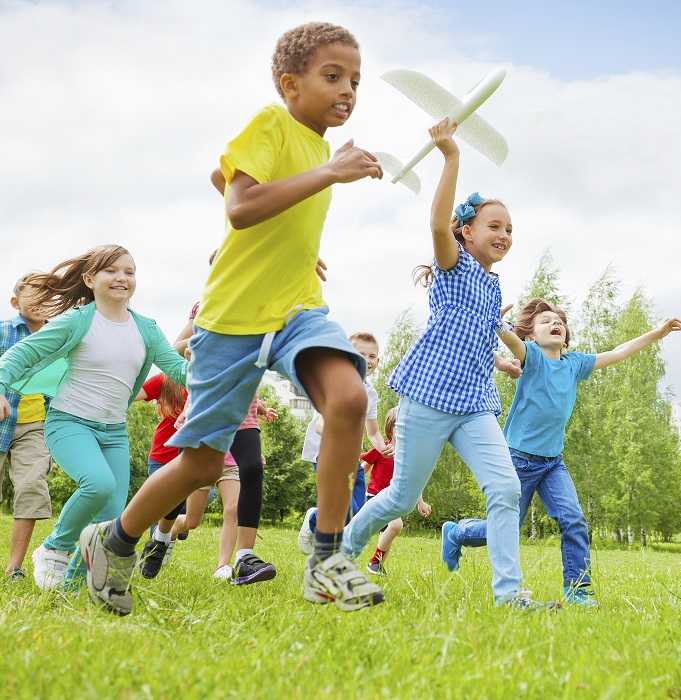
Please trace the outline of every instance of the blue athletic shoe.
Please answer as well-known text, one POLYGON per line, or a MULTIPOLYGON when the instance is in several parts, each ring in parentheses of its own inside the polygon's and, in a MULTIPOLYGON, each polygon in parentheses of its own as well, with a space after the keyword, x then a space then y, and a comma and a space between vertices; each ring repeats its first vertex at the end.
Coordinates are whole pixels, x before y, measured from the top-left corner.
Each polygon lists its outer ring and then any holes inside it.
POLYGON ((462 552, 462 546, 459 541, 460 530, 458 524, 451 521, 446 521, 442 527, 442 536, 441 553, 442 559, 450 572, 455 571, 459 568, 459 562, 462 552))
POLYGON ((587 608, 592 608, 597 607, 598 604, 593 589, 587 586, 575 587, 566 586, 564 589, 565 602, 569 605, 575 605, 587 608))

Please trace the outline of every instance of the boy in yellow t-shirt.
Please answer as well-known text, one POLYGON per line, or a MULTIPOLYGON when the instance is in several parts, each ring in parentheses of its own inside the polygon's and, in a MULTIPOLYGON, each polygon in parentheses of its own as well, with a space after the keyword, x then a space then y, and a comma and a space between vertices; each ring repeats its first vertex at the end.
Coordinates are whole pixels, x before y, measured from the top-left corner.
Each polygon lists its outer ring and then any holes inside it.
MULTIPOLYGON (((9 416, 0 422, 0 500, 2 500, 2 482, 5 463, 9 461, 9 475, 14 489, 13 508, 13 521, 10 539, 10 556, 4 573, 14 582, 25 578, 22 566, 33 532, 36 520, 51 517, 51 503, 47 480, 50 464, 50 457, 44 438, 45 402, 43 395, 20 396, 17 392, 9 390, 7 396, 11 409, 9 416)), ((25 284, 25 275, 15 285, 10 303, 19 312, 14 318, 0 322, 0 356, 21 340, 42 327, 45 321, 43 316, 31 306, 31 289, 25 284)))
POLYGON ((318 513, 315 547, 304 573, 304 598, 315 603, 335 602, 342 610, 354 610, 381 602, 384 595, 339 549, 350 495, 349 485, 360 452, 367 397, 362 381, 367 366, 338 325, 329 321, 315 270, 321 234, 331 195, 329 185, 383 175, 374 156, 348 142, 329 159, 329 148, 323 136, 327 128, 345 124, 355 106, 360 75, 360 50, 354 37, 346 29, 326 23, 308 23, 285 33, 278 41, 271 68, 277 89, 286 106, 266 106, 226 148, 214 179, 224 180, 228 232, 209 274, 190 346, 192 353, 190 379, 191 408, 186 422, 168 444, 183 448, 180 456, 151 477, 141 488, 118 520, 104 526, 91 526, 84 531, 80 542, 88 567, 88 587, 93 600, 122 615, 131 611, 132 603, 128 583, 135 561, 134 547, 147 528, 199 487, 214 482, 222 472, 223 460, 266 368, 281 372, 306 392, 325 421, 318 466, 318 513))

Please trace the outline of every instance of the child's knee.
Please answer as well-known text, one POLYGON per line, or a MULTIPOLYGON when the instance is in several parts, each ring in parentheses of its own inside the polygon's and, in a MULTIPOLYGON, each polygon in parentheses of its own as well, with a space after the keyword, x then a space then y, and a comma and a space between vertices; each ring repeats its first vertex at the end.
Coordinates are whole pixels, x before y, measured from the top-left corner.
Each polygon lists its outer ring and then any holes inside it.
POLYGON ((193 491, 201 487, 215 484, 222 474, 224 463, 224 455, 215 450, 203 447, 195 450, 185 450, 178 465, 191 483, 193 491))
POLYGON ((324 420, 328 422, 332 420, 343 419, 349 422, 358 422, 362 423, 365 419, 367 407, 367 397, 366 390, 361 382, 357 382, 338 391, 326 401, 324 420))
POLYGON ((513 473, 504 478, 498 480, 489 488, 489 498, 494 501, 501 504, 517 508, 519 504, 521 493, 521 486, 518 477, 513 473))
POLYGON ((223 507, 223 522, 228 525, 237 525, 237 504, 228 504, 223 507))
POLYGON ((99 474, 89 476, 79 484, 81 493, 90 497, 103 505, 115 495, 116 491, 116 481, 110 473, 97 473, 99 474))
POLYGON ((390 522, 388 526, 388 530, 392 535, 397 536, 400 534, 403 528, 403 522, 402 518, 397 518, 390 522))

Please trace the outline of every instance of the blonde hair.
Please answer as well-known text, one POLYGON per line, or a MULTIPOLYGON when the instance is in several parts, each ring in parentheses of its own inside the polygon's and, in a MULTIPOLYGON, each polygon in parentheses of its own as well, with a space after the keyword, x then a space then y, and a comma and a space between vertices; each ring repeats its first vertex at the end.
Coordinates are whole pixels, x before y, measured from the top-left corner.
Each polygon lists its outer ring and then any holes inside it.
MULTIPOLYGON (((451 226, 453 235, 460 244, 465 247, 465 239, 463 235, 463 227, 471 223, 485 206, 495 204, 500 205, 507 208, 504 202, 498 199, 486 199, 478 205, 474 207, 476 214, 465 222, 459 222, 457 215, 452 218, 451 226)), ((421 284, 426 289, 432 285, 433 277, 433 271, 431 265, 417 265, 412 272, 413 281, 415 285, 421 284)))
POLYGON ((94 292, 84 283, 84 274, 94 275, 112 264, 123 255, 129 255, 129 251, 120 245, 111 244, 96 247, 79 256, 65 260, 57 264, 50 272, 28 274, 24 280, 24 284, 34 287, 35 305, 41 308, 47 318, 54 317, 75 306, 94 302, 94 292))

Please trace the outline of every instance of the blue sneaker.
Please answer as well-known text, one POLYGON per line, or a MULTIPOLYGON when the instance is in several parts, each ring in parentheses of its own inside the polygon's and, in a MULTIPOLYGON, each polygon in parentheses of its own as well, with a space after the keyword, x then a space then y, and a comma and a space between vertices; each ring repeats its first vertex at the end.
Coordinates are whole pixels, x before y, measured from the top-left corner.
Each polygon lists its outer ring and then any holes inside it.
POLYGON ((442 530, 441 557, 450 572, 455 571, 459 568, 459 562, 462 552, 462 546, 459 541, 460 529, 457 523, 450 521, 443 523, 442 530))
POLYGON ((591 587, 585 586, 576 587, 564 586, 564 592, 565 602, 569 605, 575 605, 587 608, 592 608, 597 607, 598 603, 595 596, 595 593, 591 587))

